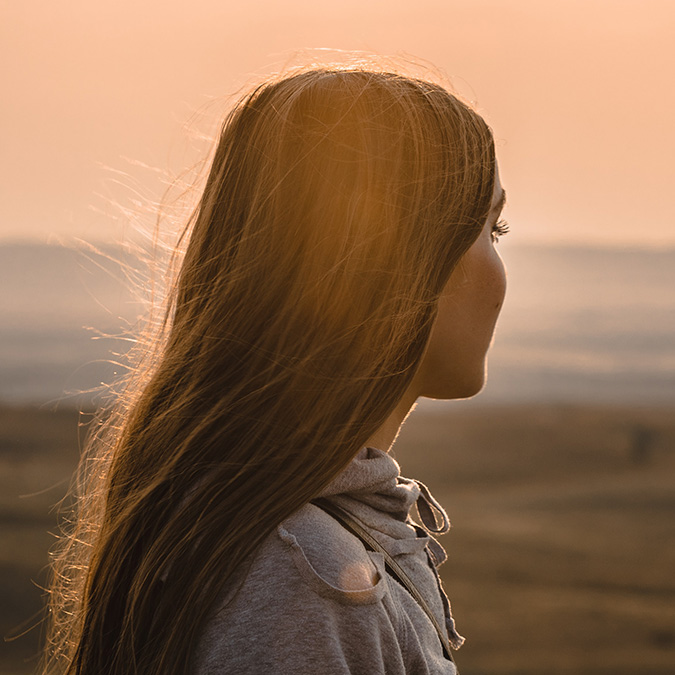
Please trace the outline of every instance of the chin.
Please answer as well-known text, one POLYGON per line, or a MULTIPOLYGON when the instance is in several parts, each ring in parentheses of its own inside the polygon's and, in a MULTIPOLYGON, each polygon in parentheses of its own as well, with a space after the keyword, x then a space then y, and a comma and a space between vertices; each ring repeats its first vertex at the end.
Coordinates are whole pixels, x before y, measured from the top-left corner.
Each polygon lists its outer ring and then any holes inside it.
POLYGON ((457 376, 439 381, 436 385, 425 388, 421 396, 432 399, 439 400, 468 399, 475 396, 483 390, 486 382, 486 377, 485 368, 479 371, 471 374, 463 374, 463 378, 458 378, 457 376))

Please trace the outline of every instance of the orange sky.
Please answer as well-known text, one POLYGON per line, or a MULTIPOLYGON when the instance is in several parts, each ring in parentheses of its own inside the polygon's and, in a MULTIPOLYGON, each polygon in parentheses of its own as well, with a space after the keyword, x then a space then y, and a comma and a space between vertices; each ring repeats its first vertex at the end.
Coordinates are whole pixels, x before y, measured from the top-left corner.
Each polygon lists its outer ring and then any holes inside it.
POLYGON ((451 75, 464 93, 470 93, 496 132, 502 179, 510 197, 505 216, 513 229, 509 240, 628 245, 675 245, 675 220, 672 210, 675 144, 675 3, 670 0, 349 0, 339 2, 194 0, 190 2, 127 0, 103 3, 86 0, 4 2, 0 24, 0 59, 3 89, 0 239, 29 238, 43 240, 81 236, 88 240, 117 239, 124 230, 99 193, 123 203, 130 195, 113 181, 126 172, 145 196, 160 196, 151 172, 131 165, 127 157, 161 169, 179 170, 187 160, 182 124, 211 97, 227 96, 244 83, 280 63, 295 49, 325 47, 368 50, 386 54, 407 53, 430 61, 451 75))

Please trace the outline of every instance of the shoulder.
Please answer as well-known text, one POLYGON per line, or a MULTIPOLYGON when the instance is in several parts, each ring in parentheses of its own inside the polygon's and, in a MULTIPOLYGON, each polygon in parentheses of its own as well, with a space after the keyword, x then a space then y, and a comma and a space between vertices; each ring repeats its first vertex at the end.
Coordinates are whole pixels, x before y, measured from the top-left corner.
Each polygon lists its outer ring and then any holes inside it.
POLYGON ((312 504, 307 504, 276 528, 276 536, 290 557, 298 573, 307 585, 321 595, 330 597, 340 602, 366 604, 379 601, 385 592, 386 578, 382 554, 367 551, 362 542, 325 511, 312 504))
POLYGON ((388 672, 396 673, 403 662, 398 639, 399 626, 389 598, 384 562, 381 554, 367 551, 361 541, 318 507, 307 504, 277 527, 263 542, 237 591, 228 593, 217 605, 216 612, 207 625, 197 650, 197 673, 201 675, 224 672, 219 668, 226 663, 240 673, 267 672, 325 673, 388 672), (328 670, 323 664, 333 664, 328 670))
MULTIPOLYGON (((261 544, 244 576, 232 602, 236 605, 237 597, 243 596, 255 601, 269 600, 270 594, 275 600, 286 595, 286 602, 291 602, 294 597, 301 598, 306 604, 314 595, 344 605, 364 605, 378 603, 387 591, 387 576, 382 553, 368 551, 360 540, 322 509, 310 503, 306 504, 276 527, 261 544)), ((231 603, 231 593, 225 597, 226 604, 231 603)))

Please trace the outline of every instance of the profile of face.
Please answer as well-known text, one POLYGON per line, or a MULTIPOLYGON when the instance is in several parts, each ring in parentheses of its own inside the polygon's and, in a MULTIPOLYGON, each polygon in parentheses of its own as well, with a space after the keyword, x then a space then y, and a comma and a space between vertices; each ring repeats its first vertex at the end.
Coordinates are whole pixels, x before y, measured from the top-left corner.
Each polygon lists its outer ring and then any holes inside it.
POLYGON ((486 357, 505 295, 506 287, 505 267, 495 247, 499 232, 498 219, 506 197, 496 171, 495 186, 489 216, 478 238, 457 265, 444 289, 439 302, 438 311, 423 359, 411 385, 416 395, 436 399, 453 399, 472 397, 483 388, 486 377, 486 357))

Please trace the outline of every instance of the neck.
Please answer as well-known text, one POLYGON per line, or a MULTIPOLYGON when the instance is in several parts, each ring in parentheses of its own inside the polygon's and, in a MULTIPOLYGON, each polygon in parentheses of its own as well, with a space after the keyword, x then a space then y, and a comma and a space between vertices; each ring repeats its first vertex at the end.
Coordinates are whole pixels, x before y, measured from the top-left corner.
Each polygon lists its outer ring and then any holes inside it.
POLYGON ((418 395, 407 392, 394 410, 379 429, 369 438, 365 445, 369 447, 374 447, 383 451, 389 452, 394 443, 403 424, 408 415, 414 408, 418 395))

